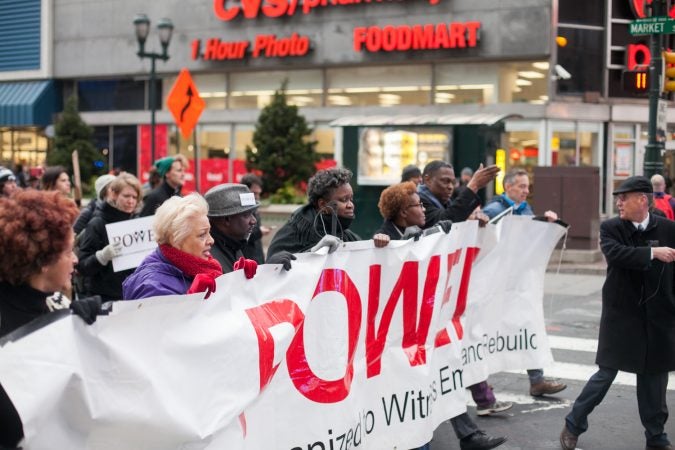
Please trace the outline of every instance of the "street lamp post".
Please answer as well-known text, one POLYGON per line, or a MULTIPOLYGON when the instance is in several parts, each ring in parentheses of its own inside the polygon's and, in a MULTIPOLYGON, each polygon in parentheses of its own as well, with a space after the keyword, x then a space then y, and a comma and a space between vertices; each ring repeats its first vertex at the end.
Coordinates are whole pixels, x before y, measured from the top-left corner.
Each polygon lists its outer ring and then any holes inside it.
POLYGON ((171 20, 166 18, 160 19, 157 28, 162 49, 162 53, 150 52, 145 52, 145 43, 150 30, 150 21, 146 14, 138 14, 135 18, 133 22, 139 47, 137 54, 141 59, 148 57, 151 61, 149 102, 151 110, 151 165, 155 158, 155 151, 156 93, 155 83, 156 81, 156 60, 168 61, 169 57, 167 51, 171 39, 174 26, 171 20))

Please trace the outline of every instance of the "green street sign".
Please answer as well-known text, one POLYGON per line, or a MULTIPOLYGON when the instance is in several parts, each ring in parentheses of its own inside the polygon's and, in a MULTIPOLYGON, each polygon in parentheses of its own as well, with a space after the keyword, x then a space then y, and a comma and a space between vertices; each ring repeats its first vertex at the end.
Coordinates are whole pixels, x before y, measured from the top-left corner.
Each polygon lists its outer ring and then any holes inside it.
POLYGON ((630 23, 629 31, 631 35, 667 34, 675 34, 675 20, 668 17, 651 17, 649 18, 638 19, 630 23))

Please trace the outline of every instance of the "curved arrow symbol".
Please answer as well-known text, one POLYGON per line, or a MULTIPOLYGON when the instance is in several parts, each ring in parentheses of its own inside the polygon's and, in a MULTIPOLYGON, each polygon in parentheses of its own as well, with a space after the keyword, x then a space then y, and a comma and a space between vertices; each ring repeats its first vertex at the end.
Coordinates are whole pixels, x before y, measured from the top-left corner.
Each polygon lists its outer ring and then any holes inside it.
POLYGON ((187 111, 192 101, 193 93, 191 87, 192 86, 188 86, 186 94, 188 98, 188 100, 184 107, 182 109, 180 115, 180 122, 182 123, 184 120, 184 115, 187 111))

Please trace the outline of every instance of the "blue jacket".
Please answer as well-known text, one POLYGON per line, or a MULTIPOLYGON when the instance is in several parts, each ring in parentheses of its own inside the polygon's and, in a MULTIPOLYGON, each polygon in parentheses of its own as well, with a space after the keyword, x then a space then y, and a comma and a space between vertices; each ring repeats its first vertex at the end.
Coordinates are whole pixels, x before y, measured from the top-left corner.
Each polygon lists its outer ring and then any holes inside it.
POLYGON ((483 209, 483 213, 487 215, 491 219, 498 215, 510 207, 514 205, 513 214, 518 215, 531 216, 535 214, 527 202, 522 203, 515 209, 515 203, 503 194, 502 195, 494 198, 483 209))
POLYGON ((191 285, 193 280, 172 264, 162 255, 158 247, 155 251, 147 256, 136 269, 123 283, 123 299, 128 300, 139 299, 163 295, 185 294, 191 285))

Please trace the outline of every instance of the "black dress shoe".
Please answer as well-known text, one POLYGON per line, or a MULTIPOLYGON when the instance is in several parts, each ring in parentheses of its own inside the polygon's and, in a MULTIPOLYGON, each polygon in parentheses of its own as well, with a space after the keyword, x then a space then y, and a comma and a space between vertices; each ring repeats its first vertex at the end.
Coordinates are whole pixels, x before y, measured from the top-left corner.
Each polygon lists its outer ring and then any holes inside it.
POLYGON ((672 450, 675 448, 670 444, 669 444, 665 446, 661 446, 655 447, 657 446, 651 446, 647 445, 646 448, 646 450, 672 450))
POLYGON ((483 431, 479 430, 474 433, 460 440, 460 450, 487 450, 495 448, 503 444, 508 439, 505 437, 493 437, 486 434, 483 431))

